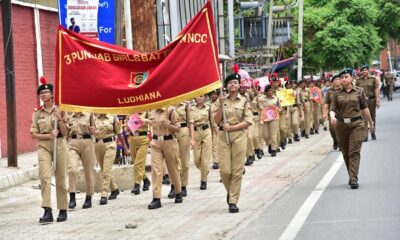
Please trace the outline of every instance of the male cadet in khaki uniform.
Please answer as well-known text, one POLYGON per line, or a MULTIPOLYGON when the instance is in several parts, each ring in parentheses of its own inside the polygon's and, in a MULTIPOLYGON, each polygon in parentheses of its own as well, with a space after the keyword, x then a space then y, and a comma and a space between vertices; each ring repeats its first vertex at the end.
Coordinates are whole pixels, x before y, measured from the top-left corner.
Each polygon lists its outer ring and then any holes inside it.
POLYGON ((104 205, 107 204, 107 200, 108 192, 112 191, 108 199, 111 200, 116 199, 120 192, 112 176, 112 168, 116 153, 116 147, 115 136, 116 134, 122 144, 124 150, 124 154, 128 155, 129 151, 128 150, 124 139, 121 134, 122 132, 120 123, 116 116, 108 114, 96 114, 95 123, 97 129, 94 134, 96 138, 95 149, 96 159, 100 166, 102 173, 101 197, 100 201, 100 205, 104 205))
MULTIPOLYGON (((217 125, 214 122, 214 126, 212 126, 212 154, 213 164, 212 168, 215 169, 219 169, 219 163, 217 150, 218 140, 218 134, 219 130, 217 125)), ((219 95, 220 93, 218 89, 209 93, 210 98, 210 102, 211 110, 213 114, 214 115, 217 110, 218 106, 218 101, 219 95)))
MULTIPOLYGON (((181 172, 180 176, 182 189, 182 197, 187 197, 187 190, 189 174, 189 170, 190 150, 191 146, 193 148, 195 144, 194 141, 194 133, 193 124, 192 113, 190 109, 190 101, 186 101, 181 103, 176 106, 176 111, 178 114, 179 123, 180 127, 180 131, 175 134, 179 147, 180 166, 181 172)), ((169 194, 169 198, 174 198, 175 194, 174 185, 171 185, 171 194, 169 194)))
POLYGON ((333 149, 337 151, 338 145, 336 130, 336 127, 331 124, 329 112, 330 106, 335 93, 339 91, 341 89, 341 85, 339 75, 333 75, 331 79, 332 83, 332 87, 328 89, 328 90, 324 99, 323 118, 324 122, 328 116, 329 124, 329 129, 331 136, 333 140, 333 149))
POLYGON ((299 83, 301 88, 300 93, 300 97, 303 108, 304 114, 304 123, 302 131, 304 131, 304 136, 305 138, 309 138, 311 123, 310 125, 312 113, 311 108, 310 97, 310 93, 308 88, 306 88, 306 84, 305 80, 301 80, 299 83))
MULTIPOLYGON (((355 85, 364 89, 364 92, 370 113, 374 124, 376 124, 376 108, 379 108, 380 104, 380 98, 379 81, 376 77, 370 76, 369 69, 369 65, 365 65, 360 68, 361 73, 360 77, 356 79, 356 81, 355 85)), ((366 127, 365 131, 366 135, 365 141, 369 140, 368 139, 368 122, 366 118, 365 121, 366 127)), ((371 136, 372 140, 376 140, 376 137, 375 132, 371 132, 371 136)))
POLYGON ((330 105, 330 116, 332 125, 336 125, 337 135, 341 151, 348 171, 349 179, 349 184, 352 189, 356 189, 359 187, 358 180, 358 176, 360 161, 360 154, 365 128, 366 127, 362 120, 363 119, 362 115, 367 119, 371 126, 370 131, 374 132, 374 124, 371 118, 364 94, 363 89, 352 85, 353 76, 352 75, 353 69, 348 68, 339 73, 340 79, 341 77, 342 88, 335 93, 330 105))
POLYGON ((180 131, 179 119, 175 109, 171 107, 168 108, 158 109, 150 111, 150 119, 152 123, 153 134, 153 138, 149 145, 152 147, 151 154, 151 167, 153 187, 153 201, 148 205, 148 209, 156 209, 162 207, 160 199, 161 197, 161 191, 163 176, 163 166, 164 158, 175 192, 175 203, 183 203, 181 188, 180 173, 179 146, 173 134, 180 131))
POLYGON ((299 128, 299 117, 303 114, 298 112, 300 111, 299 106, 300 104, 297 91, 294 89, 296 85, 297 84, 293 81, 288 81, 285 83, 285 87, 290 91, 291 89, 293 92, 293 96, 295 101, 293 105, 289 106, 287 106, 287 109, 289 116, 287 123, 288 129, 288 139, 289 137, 288 143, 290 144, 292 143, 292 139, 293 137, 294 141, 299 141, 299 134, 298 136, 299 128))
POLYGON ((94 144, 92 138, 92 134, 94 134, 96 129, 94 121, 94 116, 90 113, 76 112, 71 114, 68 119, 69 129, 69 139, 68 143, 69 149, 69 160, 68 165, 69 187, 70 197, 69 208, 74 209, 76 206, 76 187, 78 171, 78 165, 79 161, 82 161, 85 177, 86 197, 83 205, 83 209, 92 208, 92 197, 94 190, 93 170, 95 161, 94 144))
POLYGON ((239 209, 237 205, 239 198, 246 154, 247 142, 247 138, 245 130, 252 122, 252 116, 249 103, 238 94, 241 76, 236 73, 228 76, 223 83, 228 92, 227 96, 219 99, 219 106, 215 116, 215 122, 220 125, 218 148, 220 163, 220 176, 227 192, 227 202, 229 205, 229 213, 238 213, 239 209), (222 109, 223 107, 226 114, 226 123, 223 122, 223 116, 222 109), (226 132, 228 136, 226 140, 226 132))
MULTIPOLYGON (((149 119, 150 115, 149 112, 143 112, 138 114, 140 120, 144 124, 133 133, 127 126, 127 133, 129 131, 128 140, 130 147, 130 153, 133 164, 133 176, 134 186, 130 192, 136 195, 140 194, 140 184, 143 180, 143 191, 148 191, 151 184, 150 180, 147 177, 145 170, 146 160, 150 141, 148 135, 150 128, 151 121, 149 119)), ((127 122, 130 116, 127 116, 127 122)))
MULTIPOLYGON (((253 125, 253 119, 251 123, 251 124, 247 129, 246 131, 247 135, 247 143, 246 156, 246 160, 245 165, 248 166, 253 164, 255 160, 254 152, 253 137, 253 130, 254 132, 253 125)), ((249 93, 246 88, 246 87, 241 85, 239 89, 239 93, 242 98, 246 99, 246 100, 249 104, 251 110, 252 110, 252 106, 251 101, 249 94, 249 93)))
POLYGON ((393 90, 394 86, 394 78, 392 74, 388 72, 385 74, 384 81, 384 88, 386 88, 387 97, 388 101, 392 101, 393 90))

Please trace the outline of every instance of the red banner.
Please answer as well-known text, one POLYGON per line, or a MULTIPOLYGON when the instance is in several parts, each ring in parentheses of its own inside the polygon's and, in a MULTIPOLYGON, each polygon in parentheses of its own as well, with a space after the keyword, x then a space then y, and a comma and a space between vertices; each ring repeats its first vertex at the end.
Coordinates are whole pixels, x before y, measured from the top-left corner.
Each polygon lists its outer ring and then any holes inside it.
POLYGON ((61 110, 70 111, 83 111, 103 113, 128 114, 134 112, 140 112, 176 104, 207 93, 221 87, 219 69, 218 49, 216 43, 213 16, 210 2, 208 0, 201 11, 189 22, 176 39, 163 49, 150 53, 143 53, 119 47, 95 40, 70 31, 59 26, 56 54, 57 64, 55 89, 55 99, 61 110))

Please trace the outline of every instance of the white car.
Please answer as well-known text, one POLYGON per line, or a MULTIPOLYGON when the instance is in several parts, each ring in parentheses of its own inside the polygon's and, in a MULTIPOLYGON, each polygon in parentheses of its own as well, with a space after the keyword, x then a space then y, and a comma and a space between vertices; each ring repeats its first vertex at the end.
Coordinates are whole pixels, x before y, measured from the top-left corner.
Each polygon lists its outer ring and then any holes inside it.
POLYGON ((394 86, 395 90, 396 89, 400 88, 400 71, 398 72, 396 72, 394 86))

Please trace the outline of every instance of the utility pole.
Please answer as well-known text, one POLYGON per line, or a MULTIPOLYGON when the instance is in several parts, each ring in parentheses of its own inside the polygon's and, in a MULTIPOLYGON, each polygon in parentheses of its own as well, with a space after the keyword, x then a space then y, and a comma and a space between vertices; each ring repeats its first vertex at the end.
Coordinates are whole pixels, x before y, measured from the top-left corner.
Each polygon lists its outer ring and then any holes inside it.
POLYGON ((17 160, 17 151, 16 110, 15 84, 14 67, 13 39, 12 30, 12 7, 11 0, 1 0, 2 8, 3 37, 4 58, 5 80, 6 94, 7 128, 7 145, 8 167, 18 167, 17 160))
POLYGON ((303 0, 299 0, 298 2, 299 6, 299 10, 298 29, 298 57, 297 76, 297 81, 300 81, 302 78, 303 58, 302 60, 303 50, 302 46, 303 42, 303 0))
MULTIPOLYGON (((268 55, 272 56, 272 48, 271 44, 272 40, 273 24, 273 0, 270 0, 269 7, 268 25, 267 40, 267 46, 268 55)), ((268 57, 269 63, 273 62, 269 59, 271 59, 271 57, 268 57)))
POLYGON ((234 59, 235 59, 235 54, 234 41, 235 43, 234 34, 234 18, 233 14, 234 10, 234 4, 233 0, 228 0, 228 20, 229 38, 229 56, 234 59))

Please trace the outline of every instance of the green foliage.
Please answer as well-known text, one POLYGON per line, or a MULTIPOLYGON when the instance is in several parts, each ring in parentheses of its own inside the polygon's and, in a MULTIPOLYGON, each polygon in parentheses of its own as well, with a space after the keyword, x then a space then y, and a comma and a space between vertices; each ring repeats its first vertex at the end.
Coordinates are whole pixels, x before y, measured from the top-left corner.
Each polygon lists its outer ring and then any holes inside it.
MULTIPOLYGON (((378 0, 379 14, 378 12, 377 26, 379 29, 379 33, 382 38, 389 37, 399 40, 400 40, 400 3, 395 1, 382 0, 378 0)), ((386 45, 386 41, 384 41, 385 46, 386 45)))

